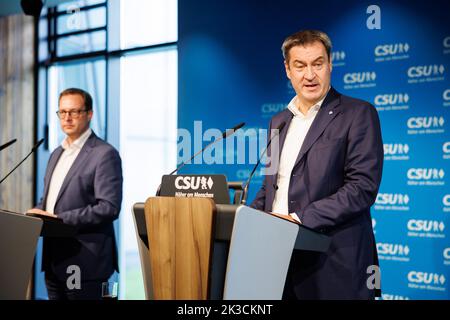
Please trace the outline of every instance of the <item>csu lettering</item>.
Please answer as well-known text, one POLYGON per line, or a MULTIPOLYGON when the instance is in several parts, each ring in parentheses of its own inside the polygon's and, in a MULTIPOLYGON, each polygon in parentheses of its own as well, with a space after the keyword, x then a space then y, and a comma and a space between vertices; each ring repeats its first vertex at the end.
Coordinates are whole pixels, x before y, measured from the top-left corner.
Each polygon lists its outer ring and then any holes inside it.
POLYGON ((433 117, 413 117, 408 119, 407 124, 408 128, 413 129, 427 128, 436 127, 441 127, 444 125, 445 121, 443 117, 439 117, 435 116, 433 117))
POLYGON ((445 173, 443 169, 431 168, 412 168, 408 170, 407 175, 408 179, 413 180, 429 180, 434 179, 436 180, 441 179, 444 177, 445 173))
POLYGON ((442 74, 444 73, 445 69, 446 68, 442 65, 430 65, 426 66, 414 66, 409 68, 407 72, 409 78, 414 78, 442 74))
POLYGON ((412 271, 408 273, 408 280, 411 282, 417 283, 432 284, 430 283, 439 284, 444 284, 445 282, 445 276, 434 273, 412 271))
POLYGON ((398 53, 405 53, 409 50, 409 46, 408 43, 402 44, 404 43, 398 43, 394 44, 380 45, 375 48, 375 55, 377 56, 381 56, 394 55, 398 53))
POLYGON ((344 79, 343 79, 346 84, 360 83, 374 81, 376 78, 376 73, 374 72, 358 72, 356 73, 348 73, 344 75, 344 79))
POLYGON ((426 232, 433 231, 440 231, 442 232, 445 228, 445 226, 443 222, 428 220, 419 220, 411 219, 413 220, 409 220, 407 226, 409 231, 422 231, 426 232))
POLYGON ((407 93, 403 94, 399 93, 397 94, 389 94, 377 95, 374 100, 375 104, 380 106, 389 105, 401 104, 406 103, 409 101, 409 97, 407 93))
POLYGON ((190 189, 195 190, 199 189, 201 180, 202 177, 192 177, 186 176, 184 177, 180 176, 175 179, 175 188, 185 190, 190 189))

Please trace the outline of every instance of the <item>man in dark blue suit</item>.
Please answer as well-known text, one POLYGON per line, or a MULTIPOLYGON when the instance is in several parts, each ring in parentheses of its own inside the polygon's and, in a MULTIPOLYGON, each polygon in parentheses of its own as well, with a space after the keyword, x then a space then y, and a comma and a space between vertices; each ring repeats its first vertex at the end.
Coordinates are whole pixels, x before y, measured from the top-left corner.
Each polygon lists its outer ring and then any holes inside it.
POLYGON ((93 114, 92 99, 88 92, 71 87, 60 94, 58 115, 62 129, 66 135, 65 141, 50 156, 44 180, 44 195, 42 200, 36 207, 28 212, 62 219, 64 223, 77 227, 77 234, 70 238, 44 238, 42 268, 44 272, 49 298, 57 300, 74 299, 102 299, 102 283, 106 281, 118 267, 117 251, 113 226, 113 221, 118 218, 122 200, 122 176, 121 159, 117 151, 110 145, 96 136, 89 127, 93 114), (79 270, 79 286, 69 278, 79 270))
POLYGON ((324 32, 308 30, 292 34, 284 42, 282 47, 286 72, 296 93, 286 109, 271 118, 270 128, 276 128, 285 121, 286 125, 280 134, 279 154, 272 154, 280 159, 276 174, 266 175, 263 185, 251 206, 265 211, 294 216, 304 225, 330 236, 332 240, 328 252, 322 253, 294 250, 290 264, 283 295, 283 299, 372 299, 379 294, 377 282, 370 279, 378 264, 376 245, 371 222, 370 207, 375 201, 382 175, 383 149, 379 120, 376 109, 367 102, 342 95, 330 86, 332 66, 331 59, 331 41, 324 32))

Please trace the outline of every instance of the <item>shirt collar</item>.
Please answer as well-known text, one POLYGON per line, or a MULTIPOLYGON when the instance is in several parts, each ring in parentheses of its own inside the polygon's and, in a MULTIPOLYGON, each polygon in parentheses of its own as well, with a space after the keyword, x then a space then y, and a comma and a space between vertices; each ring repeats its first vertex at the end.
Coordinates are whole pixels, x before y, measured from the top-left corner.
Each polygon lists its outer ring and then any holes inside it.
POLYGON ((309 115, 314 112, 317 113, 324 101, 331 87, 331 85, 327 92, 323 99, 322 99, 312 106, 308 111, 307 115, 305 115, 299 111, 296 104, 298 97, 296 96, 290 101, 287 108, 292 112, 294 116, 300 116, 304 117, 309 115))
POLYGON ((92 129, 90 128, 87 129, 80 137, 71 144, 69 146, 69 143, 67 141, 67 137, 64 139, 61 145, 64 150, 71 148, 75 148, 80 149, 82 148, 89 137, 92 133, 92 129))

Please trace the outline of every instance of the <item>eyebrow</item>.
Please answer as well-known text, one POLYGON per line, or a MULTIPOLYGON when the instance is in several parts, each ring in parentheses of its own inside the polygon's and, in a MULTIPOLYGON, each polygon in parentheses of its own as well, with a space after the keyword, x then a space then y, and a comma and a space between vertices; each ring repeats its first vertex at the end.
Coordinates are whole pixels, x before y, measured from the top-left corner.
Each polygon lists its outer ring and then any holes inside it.
MULTIPOLYGON (((314 61, 313 59, 312 63, 318 62, 320 60, 324 60, 324 57, 322 56, 317 57, 314 61)), ((299 60, 294 60, 293 63, 296 64, 307 64, 303 61, 299 60)))

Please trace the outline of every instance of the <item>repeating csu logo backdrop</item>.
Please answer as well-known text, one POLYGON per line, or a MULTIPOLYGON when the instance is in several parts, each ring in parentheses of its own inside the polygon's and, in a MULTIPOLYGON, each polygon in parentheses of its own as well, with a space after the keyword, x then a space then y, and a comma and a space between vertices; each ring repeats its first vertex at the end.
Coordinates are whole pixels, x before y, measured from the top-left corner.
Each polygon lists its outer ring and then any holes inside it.
MULTIPOLYGON (((368 101, 376 108, 381 121, 384 149, 384 171, 379 193, 372 208, 372 222, 380 258, 383 299, 450 299, 449 275, 450 199, 450 36, 447 20, 441 18, 443 12, 450 12, 450 1, 437 0, 424 11, 414 2, 408 3, 408 8, 398 8, 394 1, 381 0, 377 2, 381 24, 370 30, 365 26, 367 5, 355 1, 352 10, 339 11, 343 19, 336 19, 336 7, 342 9, 342 3, 335 1, 324 1, 331 9, 323 12, 321 17, 313 16, 298 20, 298 10, 284 11, 282 19, 285 23, 272 25, 275 30, 264 35, 267 46, 279 51, 281 34, 287 35, 300 29, 312 27, 328 32, 333 42, 332 58, 333 64, 332 85, 341 93, 368 101), (412 25, 419 26, 427 37, 418 37, 412 25)), ((250 119, 253 125, 266 129, 271 117, 284 109, 296 93, 286 75, 280 54, 278 63, 273 63, 273 54, 265 51, 255 56, 251 49, 254 45, 247 38, 252 35, 244 28, 241 34, 236 34, 235 29, 219 25, 204 31, 206 39, 217 39, 216 45, 198 45, 190 39, 199 38, 195 27, 195 34, 186 34, 185 25, 194 23, 184 15, 180 15, 179 55, 180 63, 180 100, 179 127, 189 127, 198 115, 205 119, 208 127, 220 127, 216 121, 232 124, 250 119), (218 67, 212 82, 210 68, 201 74, 205 61, 195 57, 204 57, 206 51, 212 57, 222 57, 223 52, 233 52, 233 59, 221 59, 207 61, 218 67), (252 69, 252 89, 256 84, 261 90, 241 90, 248 86, 249 78, 242 66, 248 65, 249 58, 253 61, 251 65, 269 66, 260 73, 258 69, 252 69), (233 93, 222 100, 223 88, 237 88, 233 93), (199 76, 199 71, 205 81, 191 81, 199 76), (217 108, 211 108, 211 100, 217 104, 217 108), (267 74, 264 79, 256 78, 267 74)), ((246 181, 253 166, 230 165, 216 172, 226 174, 229 181, 246 181)), ((264 178, 260 167, 253 176, 248 200, 252 201, 264 178)), ((224 6, 220 6, 211 1, 207 4, 213 6, 222 15, 235 15, 224 6)), ((293 0, 289 3, 297 9, 314 8, 314 3, 300 4, 293 0)), ((248 23, 254 26, 268 27, 250 15, 248 23)), ((190 166, 189 173, 211 173, 211 167, 203 167, 194 172, 190 166)), ((181 13, 188 7, 180 7, 181 13)))
MULTIPOLYGON (((384 157, 384 172, 381 186, 372 209, 372 223, 375 234, 383 281, 383 299, 450 299, 450 286, 447 280, 450 270, 449 226, 450 222, 450 194, 449 190, 450 154, 449 124, 450 120, 450 37, 443 24, 437 24, 433 30, 439 35, 426 39, 416 37, 413 30, 400 32, 396 30, 379 36, 374 35, 375 41, 358 41, 357 55, 351 44, 343 45, 346 35, 333 39, 338 50, 333 56, 334 61, 339 63, 333 83, 342 93, 368 101, 374 105, 378 112, 382 126, 384 157), (397 36, 392 38, 388 34, 397 36)), ((423 16, 424 22, 436 13, 432 10, 423 16)), ((398 21, 389 21, 394 27, 403 17, 397 16, 398 21)), ((383 16, 383 7, 389 7, 388 3, 379 5, 383 16)), ((447 7, 450 13, 450 2, 447 7)), ((419 17, 423 14, 417 11, 419 17)))

